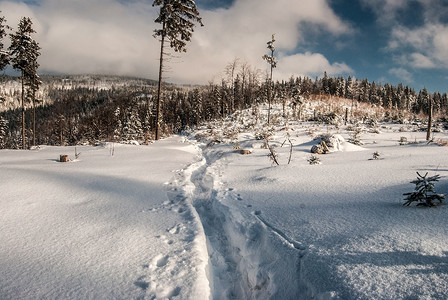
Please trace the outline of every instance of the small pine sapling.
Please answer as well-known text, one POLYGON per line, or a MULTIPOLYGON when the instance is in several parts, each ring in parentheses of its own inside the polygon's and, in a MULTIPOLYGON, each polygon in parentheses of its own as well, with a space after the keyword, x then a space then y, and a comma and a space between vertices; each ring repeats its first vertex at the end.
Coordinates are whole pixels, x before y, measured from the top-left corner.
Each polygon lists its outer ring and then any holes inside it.
POLYGON ((373 159, 376 160, 380 159, 380 153, 377 151, 373 153, 373 159))
POLYGON ((445 194, 439 194, 434 191, 435 182, 439 181, 440 177, 439 175, 435 175, 427 178, 428 172, 423 176, 417 172, 418 176, 416 180, 410 182, 416 185, 414 191, 410 193, 405 193, 402 195, 406 196, 404 206, 409 206, 413 202, 418 202, 417 206, 424 206, 431 207, 437 205, 433 202, 438 201, 440 205, 445 197, 445 194))
POLYGON ((407 145, 408 143, 408 142, 407 138, 402 136, 401 138, 400 136, 399 144, 402 145, 407 145))
POLYGON ((362 132, 361 128, 356 128, 354 132, 351 136, 349 140, 350 143, 360 146, 362 146, 364 143, 361 141, 360 136, 362 132))
POLYGON ((315 155, 311 155, 309 159, 306 161, 308 161, 310 165, 316 165, 321 164, 321 161, 319 157, 315 155))

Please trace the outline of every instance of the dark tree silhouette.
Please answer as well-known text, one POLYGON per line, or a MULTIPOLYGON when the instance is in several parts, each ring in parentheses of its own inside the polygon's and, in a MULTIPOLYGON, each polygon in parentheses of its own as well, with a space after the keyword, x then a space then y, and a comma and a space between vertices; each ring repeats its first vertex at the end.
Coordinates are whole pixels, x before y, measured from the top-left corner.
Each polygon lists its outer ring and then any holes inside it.
POLYGON ((25 107, 25 86, 29 86, 32 85, 34 89, 36 84, 35 77, 37 76, 36 72, 38 64, 37 63, 37 57, 40 55, 39 50, 40 48, 31 35, 36 32, 32 27, 33 24, 30 18, 24 17, 19 22, 18 30, 14 33, 10 34, 11 44, 9 48, 10 52, 10 58, 13 68, 21 72, 21 81, 22 89, 21 96, 22 118, 22 148, 26 149, 25 107))
POLYGON ((4 25, 5 20, 6 21, 4 17, 0 17, 0 70, 2 70, 8 65, 9 61, 9 57, 8 52, 3 50, 4 44, 3 45, 3 40, 6 35, 6 31, 5 28, 8 27, 4 25))
POLYGON ((155 0, 152 6, 160 6, 159 14, 155 21, 157 23, 161 24, 162 28, 155 30, 154 37, 159 38, 161 43, 159 68, 158 91, 156 101, 156 119, 155 140, 159 139, 160 131, 160 99, 162 84, 162 77, 164 57, 164 48, 166 39, 170 42, 170 47, 174 49, 177 52, 186 52, 186 42, 190 41, 195 24, 198 23, 203 26, 199 13, 193 0, 155 0))

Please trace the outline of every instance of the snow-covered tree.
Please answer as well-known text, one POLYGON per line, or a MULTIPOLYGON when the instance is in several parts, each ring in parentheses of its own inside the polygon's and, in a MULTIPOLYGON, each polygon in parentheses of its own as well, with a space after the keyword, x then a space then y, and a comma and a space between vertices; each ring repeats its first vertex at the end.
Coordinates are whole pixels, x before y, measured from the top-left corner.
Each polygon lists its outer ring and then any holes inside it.
POLYGON ((122 123, 120 119, 120 107, 117 107, 114 112, 114 119, 116 122, 113 134, 113 141, 120 141, 122 134, 123 128, 122 123))
POLYGON ((349 76, 347 79, 345 86, 345 98, 350 99, 352 99, 354 95, 353 94, 353 81, 351 77, 349 76))
POLYGON ((159 14, 155 21, 157 23, 161 24, 162 28, 155 30, 154 37, 159 38, 161 43, 159 67, 159 77, 158 90, 156 102, 156 117, 155 140, 159 139, 160 129, 160 109, 161 105, 160 100, 162 84, 162 78, 164 55, 164 48, 166 40, 168 40, 171 48, 172 48, 177 52, 186 52, 186 42, 191 40, 192 33, 194 30, 195 23, 202 25, 202 20, 199 16, 199 11, 198 11, 194 0, 155 0, 152 6, 160 6, 159 14))
POLYGON ((8 127, 7 128, 8 121, 5 119, 0 115, 0 149, 5 148, 6 144, 6 139, 7 135, 8 127))
POLYGON ((321 161, 319 157, 315 155, 311 155, 309 159, 306 161, 308 161, 310 165, 316 165, 321 164, 321 161))
POLYGON ((141 141, 143 138, 143 130, 141 122, 139 117, 138 110, 138 106, 136 105, 132 105, 127 109, 125 117, 123 124, 123 139, 125 139, 129 141, 141 141))
POLYGON ((445 195, 436 193, 434 189, 435 182, 439 181, 440 177, 439 175, 435 175, 427 178, 428 172, 423 176, 417 172, 418 176, 416 180, 410 182, 416 185, 414 192, 402 194, 407 197, 403 200, 407 201, 402 205, 408 206, 414 202, 418 202, 417 206, 428 206, 430 207, 436 205, 434 202, 438 200, 440 204, 445 197, 445 195))

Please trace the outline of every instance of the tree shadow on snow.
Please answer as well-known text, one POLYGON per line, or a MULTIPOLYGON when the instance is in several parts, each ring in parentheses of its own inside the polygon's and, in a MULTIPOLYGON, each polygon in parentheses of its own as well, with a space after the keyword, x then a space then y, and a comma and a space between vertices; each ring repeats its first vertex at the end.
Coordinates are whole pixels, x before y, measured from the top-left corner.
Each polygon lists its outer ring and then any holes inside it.
POLYGON ((444 252, 444 256, 430 255, 426 255, 413 251, 394 251, 392 252, 380 252, 376 253, 368 252, 360 252, 356 254, 344 254, 339 257, 337 255, 335 258, 350 264, 360 265, 365 264, 371 264, 380 267, 407 266, 409 274, 448 274, 448 259, 447 252, 444 252))

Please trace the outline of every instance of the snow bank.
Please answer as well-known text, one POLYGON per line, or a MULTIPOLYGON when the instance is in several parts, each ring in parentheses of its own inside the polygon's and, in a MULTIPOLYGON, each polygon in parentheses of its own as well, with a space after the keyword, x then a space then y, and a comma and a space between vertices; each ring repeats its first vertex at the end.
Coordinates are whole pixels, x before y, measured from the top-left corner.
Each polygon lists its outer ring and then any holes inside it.
POLYGON ((208 261, 202 230, 183 190, 185 179, 182 167, 196 159, 197 150, 182 138, 174 137, 149 146, 105 145, 98 147, 77 147, 77 152, 81 152, 79 159, 68 163, 57 163, 60 154, 75 154, 74 147, 43 147, 38 151, 0 151, 0 179, 2 223, 0 230, 0 299, 114 299, 175 298, 208 299, 210 294, 209 283, 205 272, 208 261))

